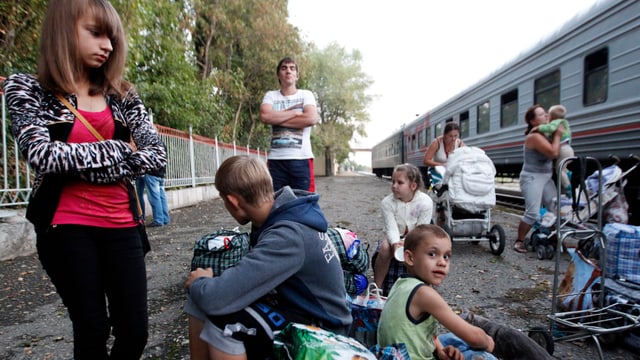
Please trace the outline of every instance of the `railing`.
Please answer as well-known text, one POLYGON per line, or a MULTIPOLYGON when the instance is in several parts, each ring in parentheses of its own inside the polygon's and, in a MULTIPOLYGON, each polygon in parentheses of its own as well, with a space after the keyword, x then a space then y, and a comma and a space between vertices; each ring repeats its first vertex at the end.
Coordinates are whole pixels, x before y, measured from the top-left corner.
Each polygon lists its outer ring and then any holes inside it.
MULTIPOLYGON (((161 138, 167 146, 168 163, 165 184, 166 188, 191 187, 214 184, 216 171, 223 160, 237 154, 245 154, 262 157, 266 160, 267 152, 226 143, 222 143, 217 140, 193 134, 191 129, 187 132, 178 130, 163 126, 156 125, 161 138)), ((4 95, 0 89, 2 116, 1 122, 2 128, 2 155, 0 159, 2 167, 1 177, 2 187, 0 191, 0 208, 19 207, 27 204, 31 188, 31 180, 33 173, 18 150, 17 144, 10 132, 9 124, 4 95)), ((5 79, 1 76, 0 83, 5 79)))
POLYGON ((261 153, 260 149, 253 150, 246 147, 237 146, 234 144, 222 143, 217 140, 193 134, 191 129, 187 132, 182 131, 160 125, 156 125, 161 138, 167 147, 168 163, 165 184, 166 188, 187 187, 195 187, 201 185, 214 184, 216 171, 222 162, 233 155, 244 154, 263 157, 266 162, 267 154, 266 150, 261 153))

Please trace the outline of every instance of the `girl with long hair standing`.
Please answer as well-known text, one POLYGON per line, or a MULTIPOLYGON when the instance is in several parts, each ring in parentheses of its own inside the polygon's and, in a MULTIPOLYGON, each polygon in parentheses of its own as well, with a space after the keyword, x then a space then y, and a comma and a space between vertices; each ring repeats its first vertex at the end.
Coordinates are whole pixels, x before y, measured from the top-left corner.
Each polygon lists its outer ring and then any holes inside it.
POLYGON ((135 177, 166 164, 166 152, 141 100, 131 85, 122 79, 127 47, 122 23, 114 7, 107 0, 50 0, 43 24, 37 75, 15 74, 3 82, 11 123, 11 128, 22 154, 36 173, 25 217, 34 224, 38 256, 68 311, 73 326, 74 342, 74 359, 140 359, 148 337, 147 284, 144 256, 150 248, 132 181, 135 177), (111 334, 115 337, 111 349, 107 350, 107 340, 111 334))

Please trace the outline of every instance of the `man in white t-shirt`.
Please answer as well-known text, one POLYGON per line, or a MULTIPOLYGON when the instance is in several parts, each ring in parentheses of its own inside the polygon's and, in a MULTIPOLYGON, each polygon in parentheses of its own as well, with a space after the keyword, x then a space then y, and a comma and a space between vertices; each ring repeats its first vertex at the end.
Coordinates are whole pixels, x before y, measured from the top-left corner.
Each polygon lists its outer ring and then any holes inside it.
POLYGON ((299 73, 297 64, 292 58, 286 57, 279 62, 277 69, 277 76, 281 89, 269 91, 265 94, 260 109, 260 118, 263 123, 271 125, 272 129, 271 142, 271 148, 268 158, 268 167, 273 180, 274 190, 278 190, 284 186, 288 185, 293 188, 315 192, 315 186, 313 166, 313 156, 310 139, 311 127, 318 123, 318 116, 315 97, 311 91, 295 88, 299 73))

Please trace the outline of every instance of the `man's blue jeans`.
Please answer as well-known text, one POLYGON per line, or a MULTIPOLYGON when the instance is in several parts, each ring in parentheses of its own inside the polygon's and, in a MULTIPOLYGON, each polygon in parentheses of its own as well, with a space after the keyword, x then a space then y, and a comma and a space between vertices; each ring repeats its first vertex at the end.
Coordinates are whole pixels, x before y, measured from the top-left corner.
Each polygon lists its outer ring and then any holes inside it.
POLYGON ((146 215, 146 209, 144 197, 145 190, 146 184, 144 175, 143 175, 136 177, 135 182, 136 190, 141 208, 142 214, 142 218, 144 219, 146 215))
POLYGON ((170 223, 170 218, 164 187, 164 178, 158 177, 147 174, 144 177, 145 180, 148 198, 152 210, 153 222, 160 225, 165 225, 170 223))

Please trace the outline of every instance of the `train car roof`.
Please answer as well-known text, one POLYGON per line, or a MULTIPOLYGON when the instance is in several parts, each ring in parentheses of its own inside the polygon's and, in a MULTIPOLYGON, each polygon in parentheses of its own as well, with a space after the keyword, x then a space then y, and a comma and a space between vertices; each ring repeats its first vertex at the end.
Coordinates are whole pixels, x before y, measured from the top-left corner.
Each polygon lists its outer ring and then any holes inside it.
POLYGON ((529 58, 533 54, 561 39, 574 31, 579 27, 590 20, 613 6, 627 0, 605 0, 594 3, 590 8, 584 9, 575 15, 569 20, 552 32, 544 36, 534 44, 520 52, 520 54, 505 63, 470 87, 469 89, 474 88, 479 85, 484 83, 489 79, 502 72, 529 58))
POLYGON ((432 113, 445 106, 454 100, 462 97, 473 90, 481 86, 490 79, 526 60, 533 54, 561 39, 574 31, 581 26, 614 6, 628 0, 605 0, 603 1, 598 1, 590 7, 579 12, 572 18, 552 32, 540 39, 535 44, 524 50, 518 55, 505 63, 472 85, 459 92, 442 103, 429 110, 428 112, 422 114, 416 119, 405 124, 408 128, 412 123, 422 120, 428 113, 432 113))

